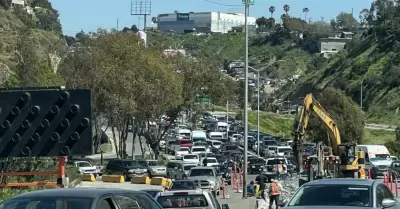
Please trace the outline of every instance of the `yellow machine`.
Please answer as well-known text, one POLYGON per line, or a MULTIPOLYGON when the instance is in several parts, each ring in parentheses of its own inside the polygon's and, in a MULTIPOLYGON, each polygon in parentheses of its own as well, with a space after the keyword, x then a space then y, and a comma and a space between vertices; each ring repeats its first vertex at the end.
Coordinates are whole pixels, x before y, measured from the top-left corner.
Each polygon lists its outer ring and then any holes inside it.
POLYGON ((304 100, 304 106, 301 111, 298 126, 295 132, 294 146, 298 164, 299 172, 303 172, 303 149, 301 145, 304 137, 309 120, 310 113, 318 118, 321 123, 327 128, 328 136, 331 148, 323 147, 321 142, 317 146, 315 159, 317 160, 319 173, 320 172, 328 170, 332 170, 334 174, 333 177, 345 177, 358 178, 362 177, 358 172, 366 167, 364 161, 365 153, 357 149, 357 144, 342 144, 340 134, 337 126, 332 117, 324 109, 319 102, 315 100, 311 94, 307 94, 304 100), (338 163, 338 167, 334 165, 338 163), (327 152, 330 148, 332 150, 327 152))

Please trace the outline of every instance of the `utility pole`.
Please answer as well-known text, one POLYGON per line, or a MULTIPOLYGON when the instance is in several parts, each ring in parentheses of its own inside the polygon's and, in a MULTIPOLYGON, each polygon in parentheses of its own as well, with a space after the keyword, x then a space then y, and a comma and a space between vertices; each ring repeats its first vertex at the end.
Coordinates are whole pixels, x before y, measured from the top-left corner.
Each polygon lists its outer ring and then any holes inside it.
POLYGON ((116 28, 118 32, 119 30, 119 19, 116 20, 117 25, 116 28))
MULTIPOLYGON (((243 0, 245 5, 245 92, 244 97, 245 101, 244 102, 244 158, 243 167, 241 168, 243 171, 243 183, 244 187, 248 186, 247 185, 247 172, 248 150, 248 83, 248 60, 248 41, 249 37, 248 32, 248 21, 249 5, 249 1, 251 0, 243 0)), ((247 200, 247 189, 243 188, 243 194, 242 198, 247 200)))
POLYGON ((363 112, 363 79, 361 80, 360 89, 360 110, 362 115, 363 112))
POLYGON ((229 135, 229 102, 227 99, 226 108, 226 121, 227 125, 226 128, 227 126, 226 135, 227 139, 229 138, 228 133, 229 135))
POLYGON ((258 69, 257 74, 257 79, 258 79, 257 83, 258 89, 257 94, 258 92, 257 99, 257 155, 260 156, 260 152, 259 154, 260 148, 260 86, 260 72, 258 69))

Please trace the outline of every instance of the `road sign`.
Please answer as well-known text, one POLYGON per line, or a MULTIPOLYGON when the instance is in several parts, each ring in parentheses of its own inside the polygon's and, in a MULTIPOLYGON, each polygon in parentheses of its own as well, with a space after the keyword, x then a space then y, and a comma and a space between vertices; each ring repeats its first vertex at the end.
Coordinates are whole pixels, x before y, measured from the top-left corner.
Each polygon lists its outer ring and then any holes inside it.
POLYGON ((195 103, 211 103, 212 102, 211 98, 202 96, 197 96, 195 101, 197 102, 195 103))
POLYGON ((0 158, 9 157, 32 157, 41 156, 52 157, 56 156, 87 155, 92 155, 94 150, 91 123, 91 89, 71 90, 66 90, 59 87, 53 88, 5 89, 0 89, 0 130, 0 158))
POLYGON ((246 2, 247 1, 249 5, 254 5, 255 4, 255 0, 242 0, 242 3, 245 4, 246 2))

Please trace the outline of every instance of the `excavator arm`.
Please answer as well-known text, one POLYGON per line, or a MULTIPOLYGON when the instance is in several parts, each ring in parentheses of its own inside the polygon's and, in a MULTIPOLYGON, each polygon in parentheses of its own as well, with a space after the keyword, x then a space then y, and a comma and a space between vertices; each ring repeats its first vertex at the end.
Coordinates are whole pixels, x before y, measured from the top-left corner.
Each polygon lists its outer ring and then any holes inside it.
POLYGON ((308 125, 310 114, 312 114, 319 119, 319 120, 327 129, 329 135, 329 139, 332 150, 336 156, 338 152, 338 146, 341 142, 340 134, 336 124, 330 114, 325 111, 318 101, 313 98, 312 94, 307 94, 304 100, 304 105, 300 113, 299 123, 295 132, 294 145, 294 150, 297 157, 298 165, 298 171, 302 173, 303 166, 302 168, 303 163, 302 161, 303 149, 301 145, 304 140, 303 138, 305 134, 308 125))

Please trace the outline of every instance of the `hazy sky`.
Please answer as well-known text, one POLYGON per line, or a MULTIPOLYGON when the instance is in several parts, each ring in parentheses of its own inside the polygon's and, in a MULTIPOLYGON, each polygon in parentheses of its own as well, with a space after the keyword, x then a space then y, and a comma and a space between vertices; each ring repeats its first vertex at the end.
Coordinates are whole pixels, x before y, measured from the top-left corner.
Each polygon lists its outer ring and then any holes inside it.
MULTIPOLYGON (((121 28, 135 24, 143 28, 143 17, 139 25, 139 17, 131 15, 131 0, 50 0, 54 8, 59 11, 62 25, 65 34, 72 35, 81 30, 88 31, 93 31, 100 27, 108 29, 117 27, 117 18, 119 21, 119 27, 121 28)), ((320 20, 322 16, 325 20, 329 20, 333 18, 342 11, 349 12, 353 10, 354 15, 358 20, 359 12, 365 8, 370 8, 371 0, 276 0, 256 0, 255 5, 250 8, 250 16, 258 17, 263 16, 270 16, 268 9, 271 5, 276 7, 275 17, 279 17, 283 12, 283 5, 287 4, 290 5, 290 15, 294 16, 305 17, 301 10, 305 7, 308 7, 310 11, 307 16, 313 20, 320 20)), ((151 24, 151 17, 156 16, 161 13, 171 13, 175 10, 182 12, 243 12, 243 6, 240 0, 152 0, 151 16, 148 19, 148 24, 151 24)))

